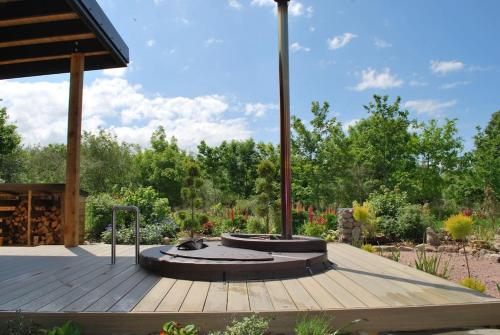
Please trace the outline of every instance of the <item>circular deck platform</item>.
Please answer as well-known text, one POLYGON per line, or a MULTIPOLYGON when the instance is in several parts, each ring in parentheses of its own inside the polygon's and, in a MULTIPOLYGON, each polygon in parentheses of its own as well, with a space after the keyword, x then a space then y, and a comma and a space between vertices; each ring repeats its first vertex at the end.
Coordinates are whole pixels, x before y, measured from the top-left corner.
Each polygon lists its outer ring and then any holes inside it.
POLYGON ((321 272, 331 267, 326 252, 266 252, 255 250, 229 247, 218 242, 207 242, 207 247, 203 249, 190 251, 180 250, 173 246, 163 246, 147 249, 141 253, 139 262, 142 267, 166 277, 190 280, 217 281, 274 279, 303 276, 321 272))
POLYGON ((263 251, 280 252, 297 252, 301 253, 310 252, 326 252, 327 248, 326 241, 322 239, 313 237, 294 235, 291 240, 282 239, 281 235, 271 234, 253 234, 231 233, 225 233, 221 235, 222 245, 234 248, 239 248, 263 251))

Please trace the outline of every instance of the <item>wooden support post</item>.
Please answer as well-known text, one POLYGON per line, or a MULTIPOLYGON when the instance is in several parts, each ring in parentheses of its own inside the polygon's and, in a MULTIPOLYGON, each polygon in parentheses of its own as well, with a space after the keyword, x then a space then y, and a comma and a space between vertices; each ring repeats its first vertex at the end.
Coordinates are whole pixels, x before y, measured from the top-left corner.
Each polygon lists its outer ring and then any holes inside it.
POLYGON ((73 247, 78 245, 79 220, 80 174, 80 156, 81 134, 82 110, 83 83, 84 71, 84 55, 81 53, 74 53, 71 57, 71 63, 68 119, 67 142, 66 182, 65 190, 64 213, 64 245, 67 247, 73 247))
POLYGON ((30 246, 32 245, 31 241, 32 241, 32 197, 32 192, 30 189, 28 192, 28 204, 27 231, 27 245, 30 246))

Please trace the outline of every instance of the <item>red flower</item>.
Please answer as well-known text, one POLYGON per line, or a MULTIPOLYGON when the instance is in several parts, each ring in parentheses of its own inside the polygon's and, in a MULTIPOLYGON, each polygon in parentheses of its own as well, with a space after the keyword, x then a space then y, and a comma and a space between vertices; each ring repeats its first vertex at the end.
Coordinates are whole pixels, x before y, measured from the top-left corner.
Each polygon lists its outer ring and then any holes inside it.
POLYGON ((326 221, 324 217, 320 216, 318 218, 317 216, 316 223, 320 225, 325 225, 326 223, 326 221))
POLYGON ((311 207, 310 205, 308 209, 309 217, 309 222, 312 223, 314 218, 314 213, 312 205, 311 207))
POLYGON ((159 335, 166 335, 166 332, 162 330, 161 330, 159 335))
POLYGON ((462 212, 462 214, 469 217, 472 216, 473 212, 472 209, 468 208, 466 210, 465 208, 462 212))

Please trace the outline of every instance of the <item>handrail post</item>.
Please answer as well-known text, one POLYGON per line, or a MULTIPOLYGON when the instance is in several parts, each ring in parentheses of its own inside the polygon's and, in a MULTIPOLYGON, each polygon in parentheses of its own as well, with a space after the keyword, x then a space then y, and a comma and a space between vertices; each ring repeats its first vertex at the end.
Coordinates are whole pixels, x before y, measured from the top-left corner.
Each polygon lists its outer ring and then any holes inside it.
POLYGON ((136 206, 127 206, 115 205, 112 209, 112 233, 111 256, 111 264, 116 264, 116 212, 120 210, 127 211, 136 211, 135 239, 135 263, 137 264, 139 263, 140 247, 140 209, 136 206))

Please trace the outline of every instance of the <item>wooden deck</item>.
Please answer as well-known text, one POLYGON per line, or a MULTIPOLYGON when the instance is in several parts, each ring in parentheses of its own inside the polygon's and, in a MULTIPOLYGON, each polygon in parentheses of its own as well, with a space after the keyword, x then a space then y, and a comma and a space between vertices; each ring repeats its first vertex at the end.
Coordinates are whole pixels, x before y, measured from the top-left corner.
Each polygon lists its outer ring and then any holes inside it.
POLYGON ((197 282, 156 277, 133 264, 134 246, 119 246, 117 252, 117 265, 110 266, 110 245, 90 245, 69 249, 59 246, 0 248, 0 319, 11 318, 15 310, 21 310, 34 320, 44 324, 58 324, 70 319, 82 324, 89 334, 145 334, 156 331, 163 322, 171 320, 195 323, 205 329, 220 328, 234 317, 256 312, 272 317, 272 330, 289 334, 299 313, 325 313, 335 318, 333 322, 339 325, 357 318, 367 319, 357 327, 367 331, 396 330, 416 330, 479 326, 500 326, 500 300, 477 293, 450 282, 353 247, 341 244, 329 244, 329 257, 336 268, 321 274, 295 279, 240 282, 197 282))

